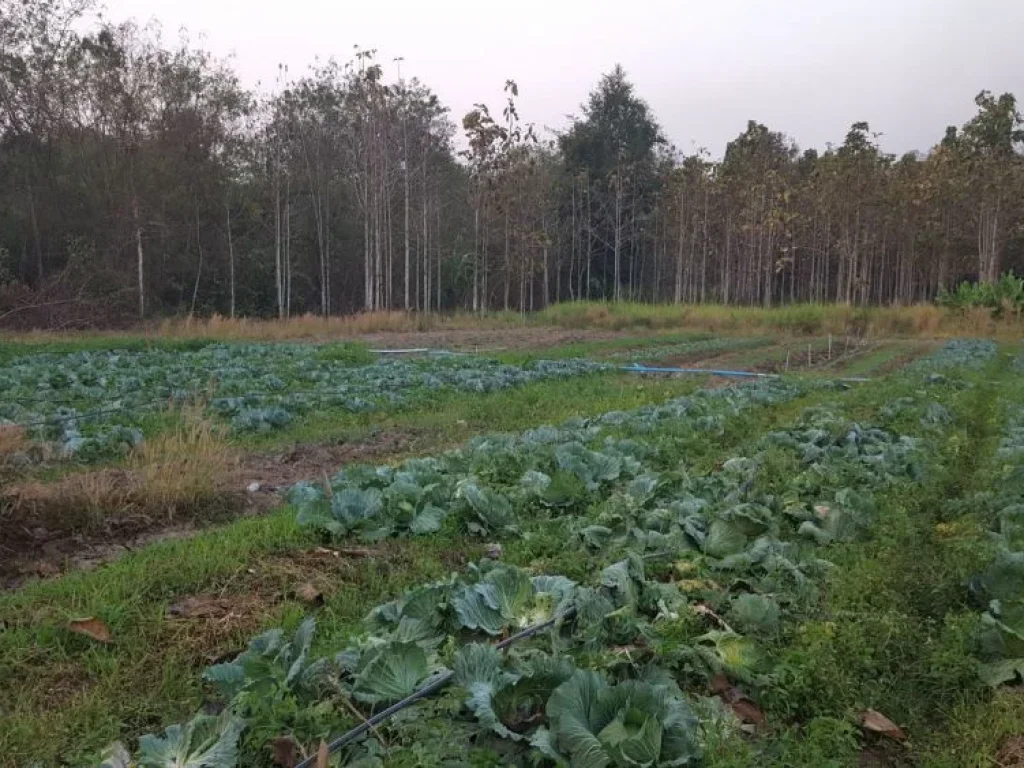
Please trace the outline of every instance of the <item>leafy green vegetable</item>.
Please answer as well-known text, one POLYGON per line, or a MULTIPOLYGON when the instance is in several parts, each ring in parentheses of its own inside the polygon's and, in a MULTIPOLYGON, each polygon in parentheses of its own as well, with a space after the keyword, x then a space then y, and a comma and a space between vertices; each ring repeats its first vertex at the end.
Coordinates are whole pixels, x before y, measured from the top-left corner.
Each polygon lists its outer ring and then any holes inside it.
POLYGON ((203 677, 219 689, 222 694, 233 699, 243 692, 258 699, 274 691, 291 689, 301 692, 310 692, 322 683, 328 672, 328 664, 324 659, 309 664, 308 657, 315 629, 315 620, 311 617, 303 621, 290 640, 286 640, 283 631, 279 629, 270 630, 252 639, 246 650, 232 662, 214 665, 205 671, 203 677))
POLYGON ((781 618, 781 612, 777 603, 770 598, 763 595, 745 593, 734 598, 731 603, 729 613, 730 617, 737 626, 745 631, 756 633, 771 633, 778 629, 781 618))
POLYGON ((426 654, 421 646, 411 642, 392 642, 366 653, 356 673, 352 689, 353 696, 360 701, 371 704, 390 703, 411 695, 427 677, 430 671, 426 654))
POLYGON ((167 728, 163 736, 145 735, 140 738, 138 764, 143 768, 234 768, 238 758, 238 740, 245 727, 245 721, 228 714, 219 718, 200 714, 184 725, 173 725, 167 728))
POLYGON ((535 745, 543 752, 568 755, 574 765, 595 767, 655 765, 670 766, 695 765, 700 758, 701 751, 696 734, 697 722, 688 705, 666 687, 635 681, 625 681, 612 686, 597 672, 581 670, 553 691, 546 708, 552 737, 542 736, 535 745))

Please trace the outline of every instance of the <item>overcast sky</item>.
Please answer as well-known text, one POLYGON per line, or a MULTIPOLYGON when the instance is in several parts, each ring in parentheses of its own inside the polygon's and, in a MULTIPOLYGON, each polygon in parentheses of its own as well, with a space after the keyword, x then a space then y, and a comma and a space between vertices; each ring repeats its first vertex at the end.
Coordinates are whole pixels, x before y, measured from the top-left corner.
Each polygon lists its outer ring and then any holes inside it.
POLYGON ((376 48, 393 75, 393 58, 403 56, 402 75, 419 77, 439 94, 457 123, 474 102, 485 101, 499 113, 505 78, 518 80, 521 118, 540 127, 564 128, 567 114, 576 113, 601 74, 620 62, 654 111, 668 138, 684 151, 706 146, 716 157, 752 118, 786 133, 803 148, 841 142, 850 122, 868 120, 886 151, 926 150, 940 139, 946 124, 963 124, 974 112, 973 97, 979 90, 1012 91, 1024 101, 1024 0, 565 0, 520 0, 512 2, 477 0, 105 0, 110 21, 159 19, 169 40, 183 27, 206 48, 221 56, 233 55, 235 68, 247 85, 273 85, 279 62, 300 75, 316 56, 347 61, 355 47, 376 48))

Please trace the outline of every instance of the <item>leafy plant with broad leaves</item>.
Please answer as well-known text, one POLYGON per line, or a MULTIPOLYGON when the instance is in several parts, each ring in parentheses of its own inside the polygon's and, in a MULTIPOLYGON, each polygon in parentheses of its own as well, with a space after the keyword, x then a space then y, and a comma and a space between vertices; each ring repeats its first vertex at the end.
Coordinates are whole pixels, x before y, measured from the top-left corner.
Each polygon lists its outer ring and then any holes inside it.
POLYGON ((271 630, 252 639, 244 652, 231 662, 214 665, 204 672, 203 678, 214 686, 229 703, 229 710, 246 719, 250 726, 245 737, 245 742, 258 750, 263 749, 270 739, 284 733, 292 733, 300 742, 328 735, 330 722, 336 717, 333 700, 327 695, 340 689, 333 666, 328 659, 308 660, 315 629, 315 620, 311 617, 303 621, 290 638, 280 629, 271 630))
POLYGON ((530 743, 550 759, 593 768, 639 766, 684 766, 697 764, 701 756, 701 749, 697 735, 697 720, 687 703, 671 687, 632 680, 611 684, 599 672, 580 670, 554 690, 546 706, 549 728, 537 731, 530 743))
POLYGON ((239 739, 247 723, 229 712, 219 717, 198 714, 185 724, 170 725, 162 735, 145 735, 140 738, 137 758, 133 758, 120 742, 107 747, 100 768, 233 768, 237 764, 239 739))

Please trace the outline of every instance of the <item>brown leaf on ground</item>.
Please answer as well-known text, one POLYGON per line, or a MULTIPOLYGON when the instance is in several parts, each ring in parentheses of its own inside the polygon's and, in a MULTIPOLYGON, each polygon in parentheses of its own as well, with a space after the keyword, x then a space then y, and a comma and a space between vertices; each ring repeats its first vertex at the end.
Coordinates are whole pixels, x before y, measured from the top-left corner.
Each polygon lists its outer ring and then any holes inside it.
POLYGON ((713 694, 721 694, 727 691, 732 687, 728 680, 724 674, 718 673, 710 680, 710 689, 713 694))
POLYGON ((330 755, 328 746, 325 741, 321 741, 316 757, 315 768, 329 768, 329 759, 330 755))
POLYGON ((273 739, 271 743, 273 754, 273 764, 285 768, 294 768, 301 760, 299 754, 299 746, 291 736, 280 736, 273 739))
POLYGON ((371 558, 381 554, 380 550, 376 550, 364 548, 342 548, 336 551, 341 555, 350 557, 365 558, 371 558))
POLYGON ((745 698, 729 702, 734 713, 739 720, 744 723, 749 723, 758 727, 764 726, 765 720, 764 716, 760 709, 751 701, 745 698))
POLYGON ((168 613, 172 616, 180 618, 218 618, 229 614, 232 609, 232 600, 228 598, 204 595, 196 595, 182 598, 169 606, 168 613))
POLYGON ((897 741, 905 741, 907 737, 903 731, 884 715, 872 709, 866 709, 860 715, 860 723, 863 728, 868 731, 879 734, 897 741))
POLYGON ((93 617, 85 617, 87 618, 73 619, 69 622, 68 627, 72 632, 84 635, 100 643, 109 644, 114 640, 109 628, 103 620, 93 617))
POLYGON ((324 594, 308 581, 297 586, 294 590, 294 595, 296 599, 311 606, 318 607, 324 605, 324 594))
POLYGON ((709 685, 712 693, 719 696, 731 708, 735 715, 742 723, 751 724, 759 727, 764 725, 765 721, 764 715, 756 704, 744 693, 730 683, 724 674, 719 673, 712 678, 709 685))
POLYGON ((692 606, 694 612, 711 620, 717 624, 728 633, 733 631, 727 622, 708 605, 704 603, 697 603, 692 606))

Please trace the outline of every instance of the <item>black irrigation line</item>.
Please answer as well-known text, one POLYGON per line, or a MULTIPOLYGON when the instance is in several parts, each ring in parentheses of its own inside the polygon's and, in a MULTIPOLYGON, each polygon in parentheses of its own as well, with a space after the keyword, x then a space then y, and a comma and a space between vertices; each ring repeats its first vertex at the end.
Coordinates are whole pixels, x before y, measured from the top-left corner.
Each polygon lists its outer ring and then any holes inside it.
MULTIPOLYGON (((407 697, 365 720, 360 724, 328 744, 328 752, 333 753, 347 745, 404 709, 421 700, 447 687, 454 678, 454 671, 448 671, 425 685, 407 697)), ((494 645, 497 650, 503 650, 521 640, 527 639, 566 620, 574 617, 577 609, 573 607, 546 621, 520 631, 494 645)), ((675 556, 674 550, 643 554, 642 560, 648 560, 675 556)), ((317 756, 313 755, 300 762, 295 768, 309 768, 315 764, 317 756)))
MULTIPOLYGON (((405 698, 369 718, 328 744, 328 753, 334 753, 412 704, 445 688, 454 679, 454 671, 448 671, 405 698)), ((497 650, 502 650, 521 640, 527 639, 575 615, 575 608, 571 608, 565 612, 546 621, 520 631, 494 645, 497 650)), ((317 755, 312 755, 298 764, 294 768, 309 768, 316 763, 317 755)))

